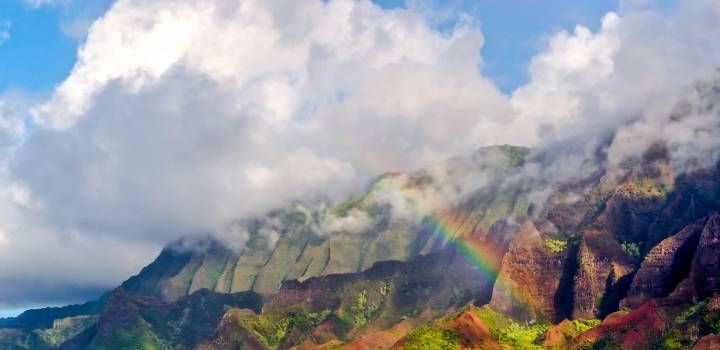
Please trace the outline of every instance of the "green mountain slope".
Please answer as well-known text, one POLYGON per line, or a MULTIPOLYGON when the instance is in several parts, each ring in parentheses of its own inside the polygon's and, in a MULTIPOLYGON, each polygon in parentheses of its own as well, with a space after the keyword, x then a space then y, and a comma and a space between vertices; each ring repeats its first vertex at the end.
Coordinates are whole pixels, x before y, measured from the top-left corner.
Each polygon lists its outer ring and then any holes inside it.
MULTIPOLYGON (((447 201, 448 205, 474 189, 473 181, 493 181, 520 165, 530 150, 520 147, 502 146, 483 149, 469 156, 455 158, 434 168, 405 175, 387 175, 377 180, 366 193, 331 207, 298 203, 283 209, 271 211, 264 217, 243 222, 242 226, 249 238, 243 249, 232 250, 217 242, 210 242, 200 249, 186 250, 180 242, 165 249, 156 260, 137 275, 123 284, 125 289, 162 298, 171 301, 205 287, 223 293, 251 290, 266 295, 275 294, 283 281, 330 274, 361 272, 379 261, 392 260, 406 261, 442 246, 446 237, 439 237, 421 226, 416 216, 430 214, 426 209, 404 208, 404 213, 392 205, 430 196, 447 197, 436 199, 447 201)), ((526 195, 520 189, 496 190, 475 195, 474 200, 484 204, 470 209, 468 214, 482 221, 482 228, 486 230, 493 224, 527 207, 526 195)))
MULTIPOLYGON (((607 150, 611 137, 578 160, 572 142, 534 151, 512 146, 490 147, 406 174, 387 174, 374 181, 367 190, 341 203, 296 202, 262 216, 237 222, 234 236, 193 238, 171 244, 150 265, 97 302, 80 306, 30 311, 17 318, 0 321, 0 349, 369 349, 710 349, 719 347, 720 241, 720 165, 679 170, 674 165, 672 144, 659 143, 618 164, 609 165, 607 150)), ((701 85, 702 95, 711 97, 701 108, 716 112, 720 103, 720 83, 701 85)), ((669 115, 668 124, 684 118, 683 113, 669 115)))

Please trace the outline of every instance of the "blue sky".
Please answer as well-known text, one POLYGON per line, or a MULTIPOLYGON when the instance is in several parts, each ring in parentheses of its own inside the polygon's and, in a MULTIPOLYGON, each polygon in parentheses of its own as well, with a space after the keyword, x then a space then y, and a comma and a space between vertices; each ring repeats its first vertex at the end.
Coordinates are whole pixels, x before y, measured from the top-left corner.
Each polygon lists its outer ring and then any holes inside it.
POLYGON ((29 92, 41 92, 49 90, 66 77, 74 65, 77 49, 82 39, 82 28, 106 11, 112 1, 108 0, 70 0, 53 5, 47 5, 32 7, 24 0, 2 0, 0 4, 0 24, 9 22, 9 39, 0 45, 0 91, 13 88, 29 92))
MULTIPOLYGON (((41 93, 49 91, 69 73, 75 61, 77 47, 82 43, 82 28, 106 11, 112 0, 69 0, 53 5, 46 5, 35 8, 27 4, 26 0, 2 0, 0 4, 0 23, 9 22, 10 38, 0 46, 0 91, 12 88, 32 93, 41 93)), ((571 1, 567 0, 522 0, 510 1, 486 0, 438 1, 434 4, 439 7, 448 7, 470 14, 479 22, 486 39, 482 54, 484 59, 483 72, 494 80, 506 94, 526 81, 527 66, 532 56, 541 49, 545 38, 558 30, 572 30, 577 23, 596 29, 603 15, 617 7, 616 0, 571 1)), ((405 0, 375 0, 383 7, 405 7, 405 0)))
MULTIPOLYGON (((48 93, 68 75, 75 62, 77 50, 84 40, 84 29, 110 7, 112 0, 57 0, 54 5, 30 6, 27 0, 0 0, 0 31, 6 28, 10 37, 0 44, 0 93, 9 90, 19 90, 30 95, 43 95, 48 93)), ((471 15, 480 25, 485 37, 485 45, 482 50, 484 74, 492 78, 505 93, 509 93, 527 81, 527 66, 532 57, 543 48, 543 44, 548 36, 560 30, 572 30, 578 23, 596 30, 603 15, 617 7, 616 0, 571 1, 567 0, 524 0, 508 1, 492 0, 438 1, 433 4, 438 8, 450 8, 454 14, 461 12, 471 15)), ((386 9, 406 6, 405 0, 374 0, 386 9)), ((0 310, 0 317, 15 316, 23 310, 0 310)), ((453 20, 438 21, 437 26, 453 26, 453 20)))
MULTIPOLYGON (((572 31, 575 26, 580 24, 595 30, 599 25, 603 15, 618 8, 617 0, 542 0, 515 0, 511 1, 491 0, 435 0, 437 7, 451 7, 457 11, 466 13, 478 21, 485 38, 485 44, 482 50, 484 62, 482 69, 485 74, 493 79, 506 94, 527 81, 527 70, 528 64, 533 55, 540 51, 548 36, 560 30, 572 31)), ((385 7, 397 7, 406 5, 404 0, 377 0, 376 2, 385 7)))
MULTIPOLYGON (((68 75, 75 62, 77 50, 84 40, 84 29, 111 6, 113 0, 55 0, 54 5, 30 6, 28 0, 0 0, 0 30, 7 29, 10 37, 0 44, 0 93, 9 90, 19 90, 31 95, 43 95, 48 93, 68 75)), ((489 0, 468 0, 446 1, 438 0, 432 4, 437 8, 451 9, 454 14, 462 12, 470 15, 479 23, 485 37, 485 45, 482 50, 484 74, 492 78, 505 93, 509 93, 527 81, 527 66, 533 55, 540 51, 547 37, 560 30, 572 30, 578 23, 596 30, 603 15, 617 7, 616 0, 571 1, 567 0, 521 0, 511 1, 489 0)), ((407 6, 405 0, 373 0, 383 7, 394 8, 407 6)), ((0 310, 0 317, 13 316, 23 310, 0 310)), ((437 26, 453 26, 453 20, 438 21, 437 26)))

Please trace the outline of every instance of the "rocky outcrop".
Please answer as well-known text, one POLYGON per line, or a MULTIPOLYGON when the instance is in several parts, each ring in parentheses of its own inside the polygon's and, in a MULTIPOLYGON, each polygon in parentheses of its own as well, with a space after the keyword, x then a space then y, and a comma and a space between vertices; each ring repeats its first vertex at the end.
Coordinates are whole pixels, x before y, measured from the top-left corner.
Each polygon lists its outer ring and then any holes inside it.
MULTIPOLYGON (((436 322, 430 325, 433 329, 448 330, 457 335, 456 344, 451 348, 464 349, 472 349, 495 350, 501 349, 499 342, 486 323, 479 318, 471 309, 458 315, 453 319, 446 322, 436 322)), ((416 349, 433 346, 413 338, 411 333, 399 340, 389 348, 393 350, 416 349)), ((388 349, 383 347, 364 347, 361 349, 388 349)), ((358 350, 361 348, 353 348, 358 350)))
POLYGON ((262 303, 261 296, 253 292, 229 294, 219 293, 204 289, 171 303, 118 288, 109 294, 106 305, 97 322, 95 334, 84 348, 93 349, 130 349, 151 347, 160 348, 193 348, 211 336, 228 308, 247 308, 259 313, 262 303))
POLYGON ((463 313, 450 324, 449 328, 457 331, 460 335, 460 342, 464 348, 473 349, 484 349, 491 350, 500 348, 496 338, 491 332, 488 326, 472 312, 468 311, 463 313))
POLYGON ((575 326, 572 321, 568 320, 563 320, 563 321, 555 325, 549 329, 546 333, 543 338, 543 345, 550 348, 555 349, 559 349, 565 347, 568 342, 573 339, 580 335, 581 333, 575 326))
POLYGON ((409 331, 417 324, 410 320, 406 320, 397 324, 390 329, 386 331, 377 332, 359 336, 355 339, 342 347, 343 350, 354 350, 377 349, 389 349, 396 343, 406 336, 409 331))
POLYGON ((703 230, 698 243, 693 261, 691 273, 690 277, 694 279, 695 285, 695 300, 701 300, 712 295, 720 290, 720 214, 715 214, 710 216, 703 230))
POLYGON ((584 333, 570 343, 569 348, 600 348, 604 349, 613 348, 618 348, 632 350, 646 349, 650 347, 655 339, 659 339, 663 332, 665 331, 668 320, 664 317, 664 314, 658 306, 657 302, 653 300, 630 312, 620 312, 610 315, 598 326, 584 333))
POLYGON ((578 269, 574 279, 574 301, 572 317, 588 319, 601 318, 606 312, 616 310, 620 299, 618 295, 622 293, 623 284, 629 284, 629 279, 633 270, 632 260, 621 248, 614 236, 605 231, 588 230, 584 232, 579 244, 577 259, 578 263, 578 269))
POLYGON ((720 335, 716 334, 712 334, 714 335, 709 335, 702 337, 692 349, 693 350, 720 350, 720 335))
POLYGON ((494 309, 523 320, 547 320, 555 322, 565 317, 558 312, 563 308, 558 304, 566 301, 556 299, 558 293, 567 255, 566 248, 554 251, 546 247, 540 233, 532 221, 527 221, 511 242, 508 250, 502 260, 500 271, 493 290, 491 304, 494 309))
MULTIPOLYGON (((258 342, 267 348, 321 349, 342 344, 349 349, 388 348, 405 336, 409 330, 420 320, 424 323, 446 315, 448 311, 465 306, 474 301, 484 304, 488 302, 494 276, 488 271, 471 264, 453 248, 449 247, 426 256, 421 256, 408 262, 392 261, 374 264, 369 270, 359 273, 318 276, 302 281, 293 280, 284 282, 279 292, 263 306, 262 315, 238 315, 226 314, 212 339, 204 343, 202 349, 218 349, 236 346, 255 346, 258 342)), ((468 344, 485 339, 493 339, 489 331, 476 316, 468 314, 457 319, 452 325, 468 344)))
POLYGON ((669 299, 678 302, 685 302, 696 303, 711 296, 720 290, 720 254, 717 253, 720 251, 720 213, 714 213, 708 217, 700 235, 692 260, 690 271, 688 275, 669 296, 669 299))
POLYGON ((688 274, 700 235, 707 219, 703 218, 694 224, 688 226, 679 232, 664 240, 650 250, 644 259, 638 271, 635 275, 626 298, 621 301, 620 306, 626 308, 634 309, 652 299, 667 296, 688 274))
POLYGON ((245 317, 250 317, 254 315, 253 311, 245 309, 230 309, 223 317, 217 329, 212 337, 198 346, 196 350, 213 350, 236 349, 261 350, 267 349, 252 333, 240 325, 240 320, 245 317))
POLYGON ((405 315, 416 315, 428 309, 435 313, 444 313, 448 308, 462 306, 473 300, 483 304, 489 301, 494 276, 488 271, 482 270, 470 263, 454 249, 448 248, 426 256, 421 256, 409 262, 392 261, 379 263, 361 273, 318 276, 301 282, 295 280, 284 282, 280 290, 265 307, 267 309, 282 308, 299 303, 304 303, 314 310, 335 309, 344 302, 346 285, 367 290, 382 288, 391 290, 382 298, 392 300, 393 312, 405 315))

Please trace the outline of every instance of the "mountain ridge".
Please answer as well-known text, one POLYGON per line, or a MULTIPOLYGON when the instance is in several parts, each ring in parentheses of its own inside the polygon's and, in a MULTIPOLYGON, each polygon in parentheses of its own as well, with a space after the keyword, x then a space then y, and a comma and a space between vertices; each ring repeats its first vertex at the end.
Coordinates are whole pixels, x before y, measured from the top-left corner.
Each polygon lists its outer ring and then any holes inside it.
MULTIPOLYGON (((720 288, 720 261, 716 253, 720 239, 720 166, 677 169, 669 145, 656 143, 636 156, 610 166, 607 151, 616 134, 575 160, 567 156, 576 150, 552 152, 505 145, 490 147, 409 173, 391 173, 378 177, 367 190, 339 204, 295 202, 262 216, 236 222, 235 236, 184 240, 168 245, 153 262, 87 309, 81 307, 30 312, 24 317, 36 320, 23 326, 19 319, 7 320, 0 336, 0 349, 57 348, 108 348, 210 349, 243 348, 276 349, 364 348, 373 345, 396 349, 441 348, 570 348, 668 348, 712 343, 720 329, 720 302, 714 299, 720 288), (207 327, 199 327, 184 316, 203 310, 206 300, 208 313, 203 315, 207 327), (96 323, 82 327, 73 317, 97 317, 96 323), (61 337, 46 341, 50 324, 61 337)), ((682 114, 669 117, 682 121, 682 114)))

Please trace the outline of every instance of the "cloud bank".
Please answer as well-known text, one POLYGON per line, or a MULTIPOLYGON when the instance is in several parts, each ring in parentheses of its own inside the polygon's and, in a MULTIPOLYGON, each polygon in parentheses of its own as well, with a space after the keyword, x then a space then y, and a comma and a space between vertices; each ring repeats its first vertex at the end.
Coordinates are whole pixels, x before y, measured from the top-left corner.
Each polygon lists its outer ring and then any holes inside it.
MULTIPOLYGON (((667 116, 675 96, 720 63, 720 4, 713 0, 682 1, 669 12, 646 6, 606 14, 597 33, 583 27, 556 33, 529 65, 530 81, 507 97, 482 72, 481 48, 485 39, 478 24, 465 18, 448 30, 439 30, 422 10, 382 9, 368 1, 168 0, 119 0, 90 27, 73 70, 48 99, 26 110, 0 98, 0 265, 7 267, 0 272, 0 308, 48 301, 30 288, 18 294, 22 280, 42 280, 59 288, 112 286, 149 261, 160 246, 182 235, 217 231, 234 232, 232 223, 239 218, 260 213, 293 199, 321 193, 337 199, 358 190, 367 180, 383 172, 415 169, 481 146, 504 143, 539 146, 570 138, 583 138, 630 125, 641 120, 662 124, 655 116, 667 116)), ((582 159, 584 152, 571 152, 567 159, 582 159)), ((678 152, 691 153, 695 150, 677 146, 678 152)), ((628 147, 613 148, 624 156, 628 147)), ((566 170, 578 169, 568 160, 566 170)), ((713 111, 705 119, 717 118, 713 111)))

